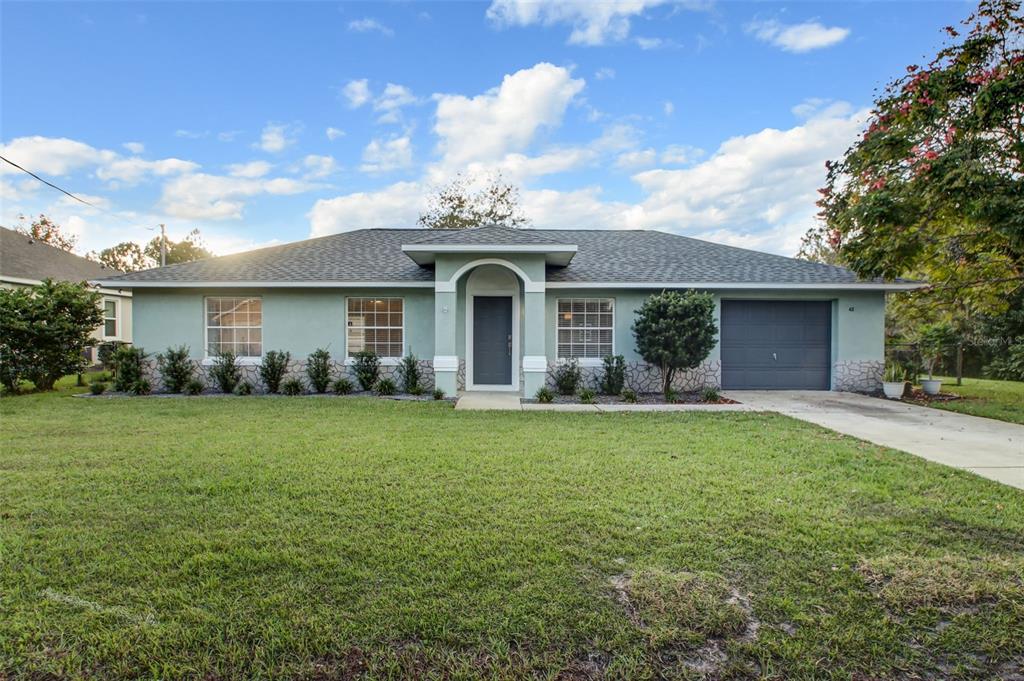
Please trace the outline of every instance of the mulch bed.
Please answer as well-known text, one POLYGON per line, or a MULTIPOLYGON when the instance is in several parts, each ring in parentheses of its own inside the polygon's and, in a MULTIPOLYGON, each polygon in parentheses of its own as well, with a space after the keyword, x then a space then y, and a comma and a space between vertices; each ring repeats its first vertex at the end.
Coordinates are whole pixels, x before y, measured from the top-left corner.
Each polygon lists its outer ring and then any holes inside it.
MULTIPOLYGON (((184 397, 193 398, 226 398, 259 397, 287 398, 291 396, 278 393, 274 394, 255 392, 251 395, 240 396, 232 393, 211 392, 204 392, 197 395, 188 395, 181 393, 152 393, 145 395, 137 395, 130 393, 109 390, 99 395, 94 395, 90 393, 79 393, 72 396, 82 398, 110 398, 133 397, 166 398, 179 398, 184 397)), ((302 393, 293 397, 346 398, 369 397, 388 400, 403 401, 435 401, 432 394, 428 392, 421 395, 399 394, 384 396, 371 391, 354 391, 348 394, 340 395, 332 392, 322 393, 302 393)), ((445 397, 442 401, 455 401, 456 397, 445 397)))

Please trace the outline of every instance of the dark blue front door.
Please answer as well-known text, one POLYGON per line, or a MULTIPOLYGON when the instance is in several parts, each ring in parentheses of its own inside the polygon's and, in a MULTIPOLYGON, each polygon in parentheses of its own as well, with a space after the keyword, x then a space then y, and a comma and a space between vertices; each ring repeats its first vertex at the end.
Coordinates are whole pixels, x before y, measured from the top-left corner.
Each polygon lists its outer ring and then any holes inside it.
POLYGON ((477 385, 510 385, 512 381, 512 297, 475 296, 473 300, 473 383, 477 385))

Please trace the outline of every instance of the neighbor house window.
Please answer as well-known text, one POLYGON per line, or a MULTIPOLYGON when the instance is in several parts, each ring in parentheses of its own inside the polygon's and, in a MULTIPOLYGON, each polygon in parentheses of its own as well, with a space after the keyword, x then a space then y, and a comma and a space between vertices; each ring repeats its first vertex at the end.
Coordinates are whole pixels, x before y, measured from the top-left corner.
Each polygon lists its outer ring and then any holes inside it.
POLYGON ((207 355, 213 357, 223 353, 231 353, 239 357, 262 357, 262 299, 257 297, 208 297, 206 301, 206 327, 207 355))
POLYGON ((347 298, 347 350, 349 357, 360 351, 371 351, 382 357, 401 357, 404 353, 404 321, 403 298, 347 298))
POLYGON ((117 305, 116 301, 110 300, 104 300, 104 337, 116 337, 117 333, 117 305))
POLYGON ((607 298, 574 298, 557 300, 557 357, 562 358, 599 358, 613 353, 614 317, 614 300, 607 298))

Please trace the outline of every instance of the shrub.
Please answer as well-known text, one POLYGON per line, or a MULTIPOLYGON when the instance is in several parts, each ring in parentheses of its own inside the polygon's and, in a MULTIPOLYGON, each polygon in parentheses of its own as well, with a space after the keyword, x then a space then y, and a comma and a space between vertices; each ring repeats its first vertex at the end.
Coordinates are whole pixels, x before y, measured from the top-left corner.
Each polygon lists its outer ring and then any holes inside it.
POLYGON ((176 348, 169 348, 163 353, 157 355, 157 363, 163 379, 165 389, 172 393, 180 393, 193 375, 194 367, 189 357, 189 348, 183 345, 176 348))
POLYGON ((235 395, 242 396, 248 396, 253 394, 254 390, 253 385, 249 382, 243 380, 237 384, 233 392, 235 395))
POLYGON ((275 393, 279 392, 281 383, 286 373, 291 356, 289 352, 285 351, 276 351, 272 350, 267 352, 264 356, 258 371, 260 377, 269 393, 275 393))
POLYGON ((581 372, 577 358, 571 358, 558 364, 553 373, 553 380, 559 393, 563 395, 571 395, 575 394, 581 380, 581 372))
POLYGON ((600 386, 603 393, 609 395, 618 395, 622 392, 625 382, 625 364, 623 355, 608 355, 602 358, 603 368, 603 375, 600 386))
POLYGON ((554 393, 548 386, 543 386, 536 392, 535 397, 539 403, 546 404, 551 403, 554 398, 554 393))
POLYGON ((664 398, 667 403, 675 403, 679 401, 680 397, 679 392, 675 389, 670 387, 664 391, 664 398))
POLYGON ((197 378, 193 378, 188 381, 184 387, 184 393, 188 395, 198 395, 202 393, 205 387, 203 382, 197 378))
POLYGON ((401 359, 397 371, 402 382, 404 391, 411 394, 422 394, 420 387, 421 373, 417 358, 413 354, 408 354, 401 359))
POLYGON ((98 380, 93 380, 89 385, 90 390, 91 394, 96 395, 100 395, 104 393, 107 389, 107 385, 105 382, 98 380))
POLYGON ((991 361, 983 370, 986 376, 1001 380, 1024 381, 1024 342, 1009 346, 1003 355, 991 361))
POLYGON ((114 370, 114 358, 118 348, 125 344, 120 341, 110 341, 101 343, 97 347, 97 360, 105 370, 114 370))
POLYGON ((701 391, 701 398, 703 402, 715 403, 719 402, 721 398, 720 389, 716 386, 704 386, 701 391))
POLYGON ((311 388, 317 393, 325 393, 330 383, 330 354, 326 349, 320 348, 309 355, 306 368, 306 373, 308 377, 311 388))
POLYGON ((130 392, 135 395, 146 395, 150 394, 152 386, 149 380, 144 378, 139 378, 131 387, 129 391, 130 392))
POLYGON ((123 392, 134 392, 133 388, 143 377, 143 363, 147 355, 144 352, 142 348, 138 348, 127 345, 122 345, 117 350, 113 359, 114 371, 114 389, 123 392))
POLYGON ((439 388, 435 388, 433 391, 433 400, 443 400, 445 397, 445 391, 439 388))
POLYGON ((676 371, 695 368, 708 356, 715 344, 718 330, 714 320, 714 300, 711 294, 695 292, 691 290, 684 293, 669 291, 650 296, 638 311, 632 328, 638 351, 645 361, 661 368, 662 390, 667 399, 676 371))
POLYGON ((417 384, 407 390, 410 395, 419 396, 424 394, 425 390, 421 385, 417 384))
POLYGON ((378 381, 379 375, 379 359, 375 352, 363 350, 354 354, 354 359, 353 370, 362 390, 370 390, 375 386, 378 381))
POLYGON ((21 379, 30 380, 39 391, 52 390, 55 382, 64 375, 80 373, 87 363, 84 357, 85 348, 93 344, 92 333, 104 320, 98 305, 101 297, 84 283, 54 282, 48 279, 35 286, 12 289, 0 289, 0 367, 0 379, 9 391, 17 392, 21 379))
POLYGON ((396 391, 396 384, 391 378, 383 378, 378 381, 374 387, 375 392, 379 395, 384 396, 392 396, 396 391))
POLYGON ((585 404, 590 404, 594 402, 596 395, 595 391, 590 388, 584 388, 579 394, 581 402, 585 404))
POLYGON ((281 385, 281 393, 287 396, 296 396, 302 394, 304 391, 304 387, 302 381, 296 377, 292 377, 283 381, 281 385))
POLYGON ((222 393, 232 393, 241 378, 241 371, 238 365, 236 356, 230 352, 224 352, 219 354, 214 358, 214 363, 209 372, 211 377, 216 382, 222 393))
POLYGON ((635 403, 638 401, 638 397, 636 391, 630 388, 625 388, 621 393, 622 401, 629 403, 635 403))
POLYGON ((339 377, 333 384, 333 391, 337 394, 342 395, 346 395, 352 392, 354 388, 353 382, 346 377, 339 377))

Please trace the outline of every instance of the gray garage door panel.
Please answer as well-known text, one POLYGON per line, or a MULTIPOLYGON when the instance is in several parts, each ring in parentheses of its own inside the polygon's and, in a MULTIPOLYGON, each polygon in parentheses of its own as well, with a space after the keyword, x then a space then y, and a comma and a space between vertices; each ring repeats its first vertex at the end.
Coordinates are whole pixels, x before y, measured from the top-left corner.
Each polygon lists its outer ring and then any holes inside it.
POLYGON ((829 389, 831 356, 831 303, 827 301, 749 301, 727 300, 722 302, 721 317, 721 354, 723 387, 727 389, 829 389))

